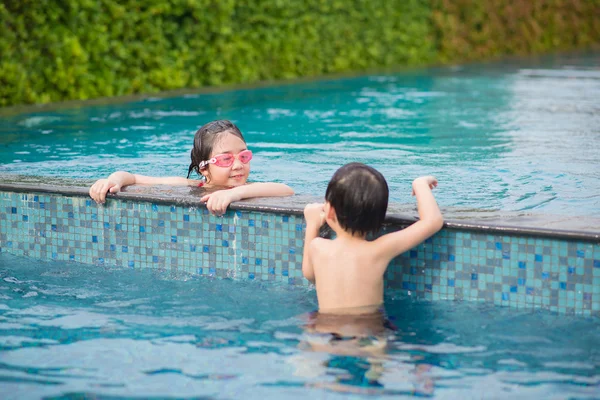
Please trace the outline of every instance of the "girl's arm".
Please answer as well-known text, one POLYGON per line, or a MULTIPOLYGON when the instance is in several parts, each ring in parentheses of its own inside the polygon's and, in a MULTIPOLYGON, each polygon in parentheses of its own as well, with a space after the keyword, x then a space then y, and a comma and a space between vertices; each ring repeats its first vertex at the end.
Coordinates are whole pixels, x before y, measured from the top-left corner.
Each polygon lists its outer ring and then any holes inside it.
POLYGON ((275 197, 290 196, 294 194, 294 191, 287 185, 279 183, 253 183, 249 184, 236 187, 231 189, 235 196, 240 197, 236 200, 258 197, 275 197))
POLYGON ((431 189, 437 186, 437 179, 431 176, 426 176, 415 179, 412 184, 413 190, 413 194, 416 196, 419 215, 419 220, 405 229, 382 236, 373 242, 376 253, 388 262, 397 255, 401 254, 418 245, 441 229, 443 225, 443 218, 441 212, 433 195, 431 189))
POLYGON ((89 194, 97 203, 105 203, 107 192, 114 193, 119 192, 123 187, 135 184, 156 184, 179 185, 197 185, 199 181, 196 181, 180 177, 154 177, 134 174, 124 171, 119 171, 112 174, 107 178, 98 180, 90 187, 89 194))
POLYGON ((244 199, 259 197, 273 197, 290 196, 295 193, 288 185, 277 183, 253 183, 228 189, 220 190, 206 195, 201 198, 201 201, 206 202, 207 207, 210 212, 216 215, 223 215, 231 202, 238 201, 244 199))

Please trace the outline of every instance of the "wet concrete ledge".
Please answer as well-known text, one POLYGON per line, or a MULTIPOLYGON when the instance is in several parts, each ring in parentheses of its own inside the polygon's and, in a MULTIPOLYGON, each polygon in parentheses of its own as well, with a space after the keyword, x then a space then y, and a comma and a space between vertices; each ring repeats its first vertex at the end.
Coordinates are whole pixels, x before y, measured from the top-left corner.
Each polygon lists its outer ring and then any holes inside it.
MULTIPOLYGON (((486 233, 494 235, 518 235, 583 241, 600 243, 600 219, 587 217, 550 215, 520 212, 510 212, 442 207, 445 223, 445 228, 486 233)), ((146 202, 192 207, 205 207, 199 199, 206 191, 201 188, 181 186, 155 185, 157 186, 134 185, 117 194, 109 194, 109 202, 111 198, 131 201, 146 202)), ((68 196, 88 197, 88 190, 93 181, 27 176, 1 176, 0 181, 0 191, 27 193, 51 193, 68 196)), ((231 204, 230 209, 296 215, 302 215, 306 203, 323 201, 318 196, 296 195, 290 197, 280 198, 259 198, 240 201, 231 204)), ((419 218, 415 204, 393 204, 388 207, 386 222, 403 225, 411 224, 419 218)))

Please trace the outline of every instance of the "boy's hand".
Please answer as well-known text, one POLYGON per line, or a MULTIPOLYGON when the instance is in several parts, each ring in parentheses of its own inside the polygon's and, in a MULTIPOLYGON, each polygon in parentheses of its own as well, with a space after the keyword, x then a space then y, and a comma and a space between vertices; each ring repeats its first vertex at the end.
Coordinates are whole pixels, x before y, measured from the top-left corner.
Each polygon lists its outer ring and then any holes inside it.
POLYGON ((304 211, 304 215, 308 225, 316 225, 317 227, 321 227, 325 221, 324 203, 312 203, 306 205, 304 211))
POLYGON ((433 176, 424 176, 417 178, 413 181, 412 186, 412 194, 414 197, 415 193, 415 186, 416 186, 422 182, 427 184, 430 189, 437 187, 438 183, 437 179, 433 176))
POLYGON ((232 189, 226 189, 213 192, 204 196, 200 199, 202 202, 206 202, 207 209, 214 215, 220 216, 224 214, 231 202, 237 201, 240 199, 235 194, 232 189))
POLYGON ((116 193, 120 191, 122 187, 122 184, 113 180, 107 179, 99 179, 90 187, 89 194, 91 198, 100 204, 105 202, 107 192, 116 193))

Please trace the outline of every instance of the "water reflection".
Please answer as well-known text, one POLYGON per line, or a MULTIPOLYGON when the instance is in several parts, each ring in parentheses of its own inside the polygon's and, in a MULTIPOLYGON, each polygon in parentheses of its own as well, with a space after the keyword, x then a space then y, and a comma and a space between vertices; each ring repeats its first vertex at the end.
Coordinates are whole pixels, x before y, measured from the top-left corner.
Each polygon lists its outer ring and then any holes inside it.
POLYGON ((307 386, 342 393, 392 395, 415 395, 428 396, 434 393, 434 382, 429 373, 431 365, 419 363, 421 357, 408 354, 391 354, 390 345, 394 346, 396 328, 386 316, 384 310, 362 314, 326 314, 315 312, 308 314, 303 333, 298 346, 303 352, 288 359, 295 367, 295 375, 307 379, 307 386))

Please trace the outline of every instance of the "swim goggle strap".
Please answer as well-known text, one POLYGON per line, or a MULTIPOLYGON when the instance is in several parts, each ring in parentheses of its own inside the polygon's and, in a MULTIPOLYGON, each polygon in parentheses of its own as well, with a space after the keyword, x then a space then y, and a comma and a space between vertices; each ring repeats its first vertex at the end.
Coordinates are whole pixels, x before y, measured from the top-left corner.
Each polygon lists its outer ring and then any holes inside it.
POLYGON ((205 161, 200 162, 199 167, 201 169, 205 168, 210 164, 214 164, 219 167, 230 167, 234 162, 235 158, 239 159, 241 163, 246 164, 251 160, 253 156, 251 150, 244 150, 236 155, 229 153, 220 154, 216 155, 210 159, 205 161))

